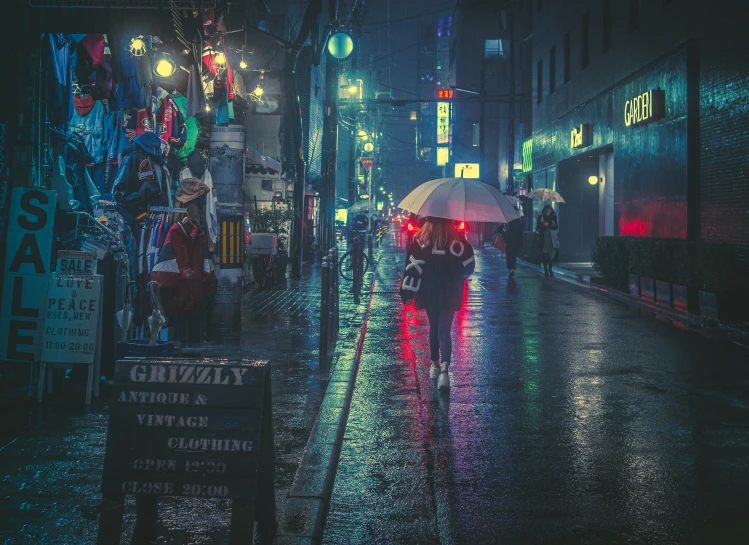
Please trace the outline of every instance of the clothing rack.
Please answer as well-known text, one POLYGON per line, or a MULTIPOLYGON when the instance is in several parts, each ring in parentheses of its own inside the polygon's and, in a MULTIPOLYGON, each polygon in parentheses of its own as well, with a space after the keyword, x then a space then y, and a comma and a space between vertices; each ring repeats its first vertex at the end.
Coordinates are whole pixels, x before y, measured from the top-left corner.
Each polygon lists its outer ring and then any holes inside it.
POLYGON ((168 207, 158 206, 149 206, 149 213, 170 213, 183 214, 188 212, 185 208, 168 207))

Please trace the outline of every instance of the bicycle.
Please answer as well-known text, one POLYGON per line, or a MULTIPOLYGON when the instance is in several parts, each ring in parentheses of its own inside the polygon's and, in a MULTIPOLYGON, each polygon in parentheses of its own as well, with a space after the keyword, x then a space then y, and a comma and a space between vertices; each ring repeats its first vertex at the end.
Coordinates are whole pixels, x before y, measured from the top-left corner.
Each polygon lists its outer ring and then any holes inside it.
POLYGON ((354 280, 355 273, 357 266, 361 266, 361 276, 368 270, 369 260, 364 250, 364 235, 359 235, 353 239, 351 247, 341 258, 339 264, 339 271, 341 276, 348 281, 354 280))
POLYGON ((375 233, 375 237, 376 247, 379 247, 380 243, 385 236, 388 230, 388 226, 383 226, 378 229, 375 233))

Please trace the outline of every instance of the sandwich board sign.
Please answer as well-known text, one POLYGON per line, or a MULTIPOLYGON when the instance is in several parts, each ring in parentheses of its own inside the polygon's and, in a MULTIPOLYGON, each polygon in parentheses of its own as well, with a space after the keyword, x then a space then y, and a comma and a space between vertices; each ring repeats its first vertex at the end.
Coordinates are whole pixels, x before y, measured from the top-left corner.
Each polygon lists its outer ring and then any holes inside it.
POLYGON ((269 542, 275 529, 275 507, 271 387, 269 362, 250 360, 128 358, 116 362, 102 485, 103 500, 98 545, 120 545, 125 495, 135 495, 137 511, 136 534, 139 527, 153 537, 158 496, 169 496, 233 500, 230 543, 252 543, 253 523, 257 520, 261 541, 269 542))

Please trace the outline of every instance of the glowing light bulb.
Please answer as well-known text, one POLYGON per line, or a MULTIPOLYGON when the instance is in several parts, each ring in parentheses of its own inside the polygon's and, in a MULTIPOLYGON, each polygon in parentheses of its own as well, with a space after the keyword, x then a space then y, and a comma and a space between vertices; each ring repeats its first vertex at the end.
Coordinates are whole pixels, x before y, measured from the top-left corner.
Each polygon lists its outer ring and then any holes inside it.
POLYGON ((242 59, 239 65, 241 69, 247 69, 248 66, 244 59, 242 59))
POLYGON ((215 55, 214 59, 214 63, 218 65, 225 65, 226 63, 226 57, 224 53, 223 52, 219 52, 215 55))
POLYGON ((163 77, 168 77, 174 74, 176 67, 175 63, 168 58, 164 57, 158 61, 154 67, 154 71, 158 76, 163 77))
POLYGON ((259 97, 263 95, 264 91, 261 85, 258 85, 252 93, 259 97))
POLYGON ((136 57, 139 57, 144 55, 146 51, 146 45, 144 40, 142 36, 136 36, 131 39, 128 49, 131 54, 136 57))
POLYGON ((358 86, 352 84, 347 89, 350 94, 356 94, 358 90, 358 86))
POLYGON ((205 109, 206 112, 210 112, 211 110, 211 109, 210 105, 206 104, 205 109))

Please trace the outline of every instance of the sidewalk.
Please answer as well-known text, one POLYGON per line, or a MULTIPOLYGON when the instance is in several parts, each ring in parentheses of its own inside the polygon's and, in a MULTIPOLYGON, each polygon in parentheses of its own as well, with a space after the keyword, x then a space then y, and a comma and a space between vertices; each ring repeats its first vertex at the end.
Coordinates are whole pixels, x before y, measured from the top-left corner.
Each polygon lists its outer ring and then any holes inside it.
MULTIPOLYGON (((638 297, 592 281, 600 275, 588 264, 570 263, 554 264, 554 272, 555 278, 581 286, 621 302, 640 309, 642 314, 650 316, 663 321, 669 321, 676 327, 683 329, 688 329, 708 338, 732 342, 745 347, 749 347, 749 323, 732 324, 711 320, 709 326, 701 316, 677 310, 655 302, 650 302, 638 297)), ((543 274, 543 267, 518 258, 518 265, 527 269, 543 274)), ((504 261, 504 255, 497 250, 486 248, 485 252, 504 261)))
MULTIPOLYGON (((16 428, 8 431, 0 445, 0 476, 4 493, 0 501, 0 510, 5 516, 0 525, 0 543, 9 545, 22 543, 71 544, 95 543, 98 527, 99 491, 108 421, 107 388, 89 410, 83 407, 81 393, 64 390, 39 408, 11 415, 21 421, 16 428)), ((241 346, 206 345, 189 353, 220 357, 240 356, 271 360, 272 373, 277 512, 278 520, 283 516, 286 499, 325 393, 329 376, 318 371, 318 344, 320 293, 319 266, 306 267, 304 279, 287 281, 285 289, 251 291, 245 297, 241 346)), ((206 500, 162 498, 159 503, 159 544, 227 544, 231 502, 227 500, 206 500)), ((345 280, 341 285, 340 309, 341 323, 337 353, 352 349, 365 304, 355 305, 345 280)), ((133 497, 128 496, 124 521, 123 542, 130 543, 135 513, 133 497)), ((369 272, 365 285, 373 278, 369 272)))

